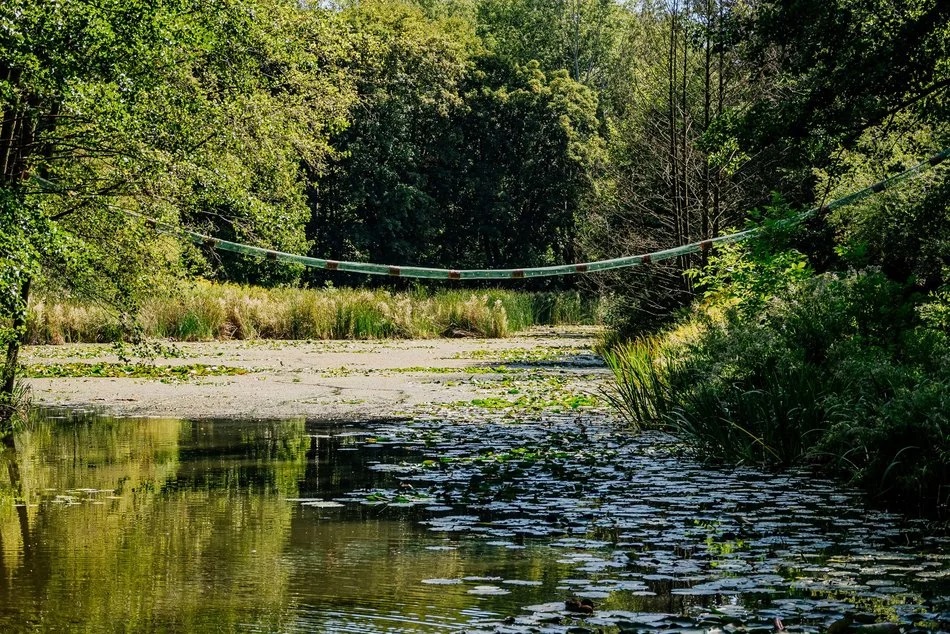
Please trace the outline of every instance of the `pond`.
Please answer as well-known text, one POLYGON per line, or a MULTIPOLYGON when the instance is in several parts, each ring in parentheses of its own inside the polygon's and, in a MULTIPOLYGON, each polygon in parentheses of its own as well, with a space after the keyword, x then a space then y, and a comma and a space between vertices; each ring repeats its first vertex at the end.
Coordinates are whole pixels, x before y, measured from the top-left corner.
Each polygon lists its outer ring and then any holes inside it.
POLYGON ((17 451, 0 454, 0 631, 122 631, 515 632, 791 631, 852 630, 874 632, 950 629, 950 541, 936 526, 866 509, 852 492, 803 474, 769 474, 750 469, 711 469, 686 456, 670 438, 656 434, 633 437, 618 433, 600 418, 564 416, 517 422, 500 420, 477 423, 427 420, 351 423, 107 418, 83 412, 44 412, 17 436, 17 451))

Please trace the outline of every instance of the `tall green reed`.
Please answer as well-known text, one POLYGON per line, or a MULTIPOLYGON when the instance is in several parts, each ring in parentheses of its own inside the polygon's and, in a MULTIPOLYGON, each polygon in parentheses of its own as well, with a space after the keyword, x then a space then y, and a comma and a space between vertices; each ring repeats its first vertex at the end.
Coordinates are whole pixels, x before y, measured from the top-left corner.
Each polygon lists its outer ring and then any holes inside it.
POLYGON ((621 415, 630 428, 636 430, 663 426, 675 401, 661 358, 661 344, 659 338, 644 338, 608 349, 603 352, 604 359, 613 372, 615 381, 605 392, 605 398, 621 415))

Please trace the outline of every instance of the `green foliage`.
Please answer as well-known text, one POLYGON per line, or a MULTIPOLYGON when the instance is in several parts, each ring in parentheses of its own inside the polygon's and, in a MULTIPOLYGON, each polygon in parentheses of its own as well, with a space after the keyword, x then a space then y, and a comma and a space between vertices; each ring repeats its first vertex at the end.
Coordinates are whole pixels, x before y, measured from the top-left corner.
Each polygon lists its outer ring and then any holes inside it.
POLYGON ((320 181, 316 208, 308 225, 308 235, 314 242, 314 253, 325 257, 397 263, 430 261, 429 245, 437 242, 441 227, 439 203, 433 190, 444 176, 443 149, 455 139, 451 120, 462 106, 460 83, 470 67, 475 38, 455 20, 428 20, 421 10, 399 0, 361 3, 343 12, 343 18, 355 34, 356 44, 350 70, 357 80, 358 101, 352 112, 352 125, 334 136, 333 143, 340 155, 320 181))
POLYGON ((477 38, 472 24, 456 18, 428 18, 421 10, 401 1, 360 3, 343 14, 363 40, 353 65, 358 74, 359 108, 353 110, 353 125, 333 138, 340 154, 314 193, 319 203, 307 229, 318 257, 462 267, 547 264, 572 260, 576 217, 593 184, 592 174, 601 156, 596 94, 568 77, 564 71, 542 72, 536 61, 520 64, 489 49, 477 38))
MULTIPOLYGON (((353 56, 355 45, 345 24, 332 13, 302 10, 297 3, 280 0, 256 0, 224 11, 211 11, 208 17, 216 23, 207 30, 215 37, 222 38, 192 72, 223 90, 198 103, 207 103, 214 123, 225 134, 213 135, 183 167, 186 183, 178 206, 187 222, 220 237, 300 253, 308 249, 304 228, 311 214, 306 193, 336 151, 329 139, 349 124, 348 110, 355 98, 354 77, 346 76, 345 66, 353 56)), ((216 268, 220 274, 234 280, 263 283, 290 282, 300 277, 300 268, 254 262, 226 255, 216 268)))
MULTIPOLYGON (((729 425, 738 425, 754 443, 705 442, 721 456, 771 460, 777 462, 809 462, 845 475, 882 499, 925 513, 946 512, 948 483, 947 350, 944 290, 950 231, 947 172, 938 168, 906 185, 819 217, 826 227, 792 243, 820 275, 814 279, 788 275, 787 250, 771 249, 778 267, 759 271, 777 281, 774 300, 748 302, 750 286, 740 277, 708 280, 728 294, 740 296, 740 307, 713 325, 686 356, 714 379, 687 393, 690 399, 679 422, 687 430, 699 429, 703 438, 730 440, 729 425), (748 409, 749 400, 760 402, 757 413, 748 409), (788 427, 797 432, 784 437, 779 433, 788 427)), ((750 158, 743 170, 800 203, 825 202, 896 173, 946 145, 950 6, 929 0, 907 4, 837 0, 833 2, 758 2, 751 11, 730 16, 740 37, 730 46, 755 69, 758 95, 715 126, 722 148, 730 144, 750 158)))
POLYGON ((597 298, 575 291, 560 291, 556 292, 539 292, 527 294, 531 301, 530 313, 533 317, 534 323, 545 324, 590 324, 598 322, 598 314, 599 302, 597 298))
MULTIPOLYGON (((319 172, 329 151, 328 135, 344 125, 352 84, 336 70, 339 59, 348 52, 344 40, 337 39, 330 12, 304 11, 291 0, 227 0, 213 5, 185 0, 36 3, 14 0, 0 5, 0 166, 0 240, 5 248, 0 290, 0 336, 8 346, 2 390, 9 393, 29 281, 52 292, 71 293, 117 307, 119 312, 132 314, 138 302, 203 259, 193 248, 151 231, 126 209, 169 222, 205 226, 247 240, 290 250, 305 250, 303 225, 308 214, 304 196, 304 170, 319 172)), ((263 272, 259 279, 291 279, 294 271, 263 272)))
POLYGON ((658 349, 659 342, 655 339, 641 339, 633 342, 621 344, 604 351, 603 355, 606 362, 613 372, 616 383, 605 395, 609 403, 618 410, 631 430, 645 429, 658 426, 668 415, 675 401, 668 380, 669 370, 664 367, 673 361, 661 357, 662 353, 658 349))
POLYGON ((945 490, 950 474, 950 449, 948 445, 947 389, 950 385, 950 375, 947 371, 950 349, 947 338, 926 329, 919 328, 903 332, 901 347, 890 353, 854 342, 842 347, 841 354, 825 375, 840 387, 825 398, 829 412, 827 428, 813 449, 813 460, 855 480, 876 496, 915 511, 929 514, 946 511, 948 501, 945 490))
POLYGON ((602 148, 597 129, 597 99, 593 92, 569 78, 565 71, 544 74, 536 63, 512 67, 497 57, 483 57, 465 95, 469 109, 460 124, 465 136, 464 182, 458 187, 459 196, 452 203, 446 231, 450 244, 442 258, 478 267, 471 246, 478 245, 478 260, 490 266, 540 265, 574 261, 575 213, 592 186, 592 171, 600 160, 602 148))
MULTIPOLYGON (((620 254, 649 253, 725 233, 725 228, 743 223, 745 210, 764 201, 760 184, 741 171, 744 148, 739 147, 735 132, 720 123, 746 104, 751 87, 738 53, 725 44, 729 14, 742 11, 745 3, 719 2, 670 2, 625 4, 629 18, 621 20, 611 68, 612 77, 601 96, 605 115, 609 156, 595 197, 590 200, 580 241, 592 259, 609 258, 620 254)), ((606 321, 624 337, 643 337, 668 323, 694 299, 696 288, 684 272, 706 262, 701 256, 682 257, 645 267, 605 274, 586 282, 610 298, 606 321)))
POLYGON ((622 36, 622 26, 628 13, 615 3, 608 0, 583 0, 571 2, 551 2, 544 0, 483 0, 477 3, 477 18, 478 31, 489 47, 503 57, 520 66, 535 60, 545 72, 567 70, 572 79, 593 87, 603 88, 611 82, 618 41, 622 36))
POLYGON ((934 292, 927 301, 920 306, 919 311, 921 318, 928 326, 944 333, 950 336, 950 285, 934 292))
POLYGON ((736 243, 722 246, 709 260, 709 266, 704 269, 693 269, 689 273, 697 279, 707 298, 726 303, 734 303, 747 315, 755 314, 779 293, 810 278, 812 274, 805 256, 796 250, 789 250, 765 254, 760 257, 751 257, 747 246, 736 243))
POLYGON ((916 298, 878 272, 845 275, 827 274, 797 280, 765 303, 755 293, 740 302, 699 317, 701 328, 688 340, 620 348, 610 360, 621 383, 613 397, 639 425, 661 426, 688 439, 706 457, 778 467, 807 464, 841 473, 883 500, 924 513, 938 513, 947 501, 939 497, 950 476, 950 420, 946 414, 950 342, 945 334, 920 326, 915 309, 916 298))
POLYGON ((10 190, 0 190, 0 346, 4 347, 22 334, 15 329, 13 321, 18 314, 23 315, 26 310, 21 294, 24 283, 37 273, 38 237, 44 234, 39 230, 42 225, 41 220, 32 214, 27 213, 21 200, 10 190))
POLYGON ((946 90, 950 82, 950 7, 940 0, 922 0, 910 3, 896 3, 885 0, 806 0, 794 3, 766 0, 754 4, 752 10, 731 12, 731 31, 743 34, 730 43, 755 73, 759 94, 744 107, 740 125, 735 128, 742 149, 763 159, 758 167, 764 179, 801 202, 810 201, 811 169, 830 165, 841 148, 850 148, 866 129, 882 124, 903 111, 919 114, 924 119, 946 120, 946 90))
MULTIPOLYGON (((938 167, 910 182, 854 205, 841 208, 830 215, 828 221, 837 233, 836 253, 847 265, 856 267, 877 266, 891 279, 911 284, 921 291, 934 291, 946 282, 946 254, 950 252, 950 182, 947 169, 938 167)), ((845 189, 870 185, 889 173, 903 169, 917 162, 921 152, 927 152, 947 138, 945 125, 938 130, 917 125, 908 116, 894 122, 894 130, 888 133, 878 130, 871 131, 861 138, 854 151, 843 153, 841 163, 837 170, 823 174, 824 186, 829 189, 831 196, 840 195, 845 189)))

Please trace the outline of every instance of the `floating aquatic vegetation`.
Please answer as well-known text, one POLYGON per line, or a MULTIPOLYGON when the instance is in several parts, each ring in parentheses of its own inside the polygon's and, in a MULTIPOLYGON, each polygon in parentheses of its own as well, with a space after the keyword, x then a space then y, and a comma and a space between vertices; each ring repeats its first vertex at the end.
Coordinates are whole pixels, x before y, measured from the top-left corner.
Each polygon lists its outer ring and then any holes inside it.
MULTIPOLYGON (((38 530, 100 521, 107 527, 111 513, 139 513, 138 499, 149 499, 148 509, 180 508, 190 518, 217 517, 220 521, 173 524, 214 537, 214 552, 233 552, 250 579, 280 573, 293 603, 288 612, 301 628, 368 632, 437 629, 487 633, 648 632, 712 631, 771 634, 778 624, 796 634, 816 633, 851 619, 854 634, 950 629, 950 540, 935 527, 866 508, 855 494, 805 473, 777 475, 750 469, 710 469, 684 456, 671 438, 653 433, 636 438, 616 433, 600 415, 544 415, 509 423, 498 417, 457 424, 435 419, 331 426, 321 423, 262 428, 259 423, 171 426, 169 437, 180 448, 174 466, 177 476, 152 489, 147 478, 111 489, 119 458, 138 455, 121 449, 75 460, 76 436, 88 428, 70 424, 42 467, 50 474, 66 473, 20 506, 8 487, 0 518, 18 536, 21 517, 45 516, 38 530), (590 613, 567 609, 570 599, 593 602, 590 613), (211 429, 228 442, 212 443, 211 429)), ((101 429, 109 439, 124 438, 123 423, 112 421, 101 429)), ((148 514, 140 547, 151 546, 153 514, 148 514)), ((65 561, 88 550, 64 542, 65 561)))
POLYGON ((206 377, 243 375, 250 371, 246 368, 204 364, 160 365, 145 363, 123 363, 101 362, 92 363, 74 362, 66 363, 32 364, 23 367, 23 376, 29 378, 133 378, 183 381, 206 377))
MULTIPOLYGON (((560 633, 582 625, 620 631, 740 627, 748 631, 774 631, 774 618, 802 633, 821 630, 846 613, 864 614, 869 622, 914 624, 928 614, 933 624, 946 620, 928 598, 936 581, 950 592, 950 560, 936 552, 906 548, 925 527, 864 508, 857 495, 805 473, 770 474, 747 468, 715 470, 684 457, 673 440, 657 433, 634 438, 617 433, 594 417, 547 416, 543 420, 511 425, 502 421, 457 425, 433 419, 373 427, 373 434, 405 452, 395 462, 380 459, 369 468, 394 477, 400 489, 353 492, 365 502, 390 502, 408 488, 420 500, 430 500, 416 520, 431 533, 449 535, 461 554, 475 546, 515 550, 544 548, 563 571, 551 603, 529 606, 506 620, 473 619, 473 631, 524 631, 541 626, 560 633), (565 594, 602 603, 591 616, 564 612, 565 594), (646 601, 675 607, 674 615, 624 610, 646 601)), ((466 593, 486 597, 542 586, 543 580, 468 577, 466 593)))

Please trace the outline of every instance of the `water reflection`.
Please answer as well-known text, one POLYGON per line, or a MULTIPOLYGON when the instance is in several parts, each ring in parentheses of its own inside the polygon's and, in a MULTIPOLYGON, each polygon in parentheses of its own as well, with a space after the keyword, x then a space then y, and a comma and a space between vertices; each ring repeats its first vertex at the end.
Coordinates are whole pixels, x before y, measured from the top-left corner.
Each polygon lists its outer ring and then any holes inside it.
POLYGON ((300 437, 302 422, 269 423, 253 430, 164 419, 118 421, 82 415, 37 421, 17 439, 17 452, 3 455, 6 478, 0 481, 7 502, 0 509, 3 566, 0 570, 0 619, 5 630, 34 626, 44 629, 143 629, 204 630, 248 619, 275 628, 286 618, 288 573, 279 561, 293 512, 283 500, 304 469, 303 453, 267 439, 300 437), (256 447, 241 459, 217 455, 212 446, 256 447))
POLYGON ((17 450, 0 454, 0 631, 41 630, 282 631, 528 631, 539 626, 556 633, 583 622, 606 630, 765 625, 779 615, 803 631, 817 631, 850 609, 875 618, 937 627, 947 616, 950 568, 942 537, 919 547, 890 515, 862 513, 852 497, 822 483, 767 477, 753 471, 709 472, 651 442, 626 438, 569 421, 542 424, 455 426, 436 421, 364 427, 288 421, 186 421, 171 419, 112 419, 76 413, 39 416, 16 439, 17 450), (564 598, 573 595, 595 599, 597 612, 586 619, 564 613, 564 598))
MULTIPOLYGON (((419 582, 426 577, 468 575, 480 565, 468 566, 416 523, 416 513, 366 506, 330 510, 287 502, 302 497, 336 497, 357 489, 392 485, 392 477, 368 468, 380 455, 353 450, 365 435, 356 428, 320 425, 307 430, 303 420, 238 422, 161 419, 116 420, 82 413, 39 417, 16 440, 17 449, 0 457, 0 632, 29 629, 206 631, 219 629, 353 631, 443 630, 457 626, 460 615, 480 602, 461 591, 451 596, 419 582)), ((400 461, 408 451, 387 451, 387 460, 400 461)))

